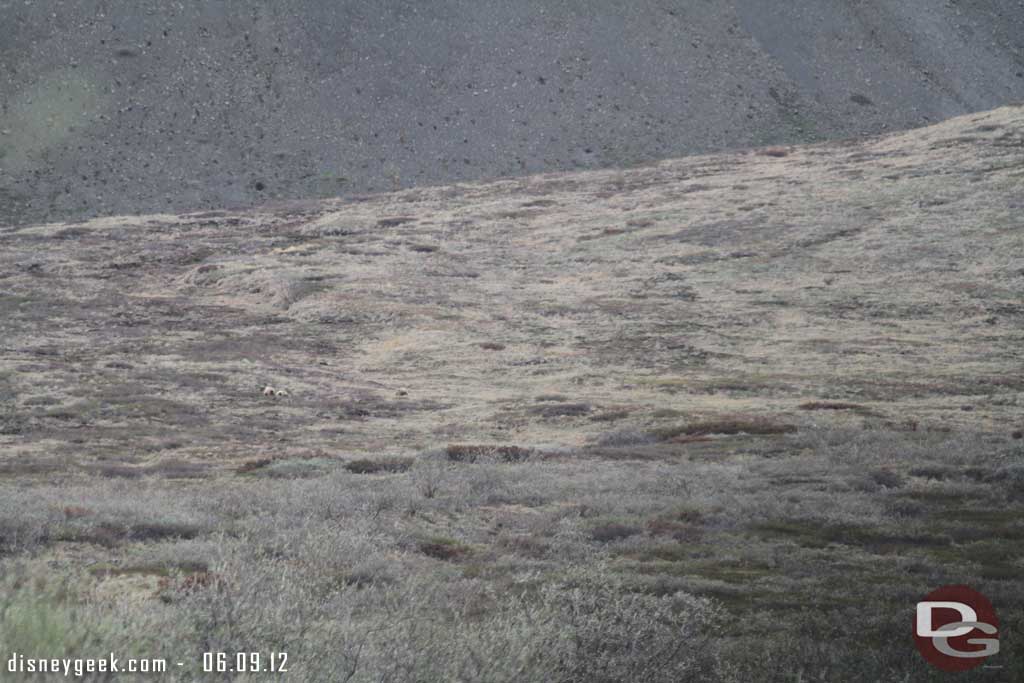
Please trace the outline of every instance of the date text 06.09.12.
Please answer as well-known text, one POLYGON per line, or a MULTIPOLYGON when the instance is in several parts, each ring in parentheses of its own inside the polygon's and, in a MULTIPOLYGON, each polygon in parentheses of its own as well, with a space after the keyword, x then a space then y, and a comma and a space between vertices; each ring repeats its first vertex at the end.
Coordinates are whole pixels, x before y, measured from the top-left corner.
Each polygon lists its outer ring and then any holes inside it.
POLYGON ((234 653, 220 652, 208 652, 203 654, 203 672, 208 673, 283 673, 288 671, 288 653, 280 652, 261 653, 257 652, 238 652, 234 653))

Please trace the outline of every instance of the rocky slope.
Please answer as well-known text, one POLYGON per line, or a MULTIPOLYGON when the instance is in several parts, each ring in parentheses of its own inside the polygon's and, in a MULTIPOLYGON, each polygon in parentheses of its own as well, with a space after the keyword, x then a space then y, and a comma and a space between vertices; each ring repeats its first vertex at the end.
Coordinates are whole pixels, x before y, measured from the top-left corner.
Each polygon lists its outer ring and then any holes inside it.
POLYGON ((700 2, 641 0, 635 2, 455 0, 439 3, 382 0, 177 3, 145 1, 23 2, 0 0, 5 30, 0 39, 0 224, 22 224, 67 218, 256 205, 275 199, 308 199, 551 171, 606 168, 718 150, 856 136, 906 128, 1024 100, 1024 12, 1017 0, 923 0, 918 2, 823 0, 700 2))

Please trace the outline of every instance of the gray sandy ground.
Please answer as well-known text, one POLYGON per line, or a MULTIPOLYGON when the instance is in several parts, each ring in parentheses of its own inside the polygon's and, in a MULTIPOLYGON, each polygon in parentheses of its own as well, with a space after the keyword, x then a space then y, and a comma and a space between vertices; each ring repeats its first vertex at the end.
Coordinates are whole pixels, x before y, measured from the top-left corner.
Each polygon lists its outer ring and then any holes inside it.
POLYGON ((955 115, 1024 101, 1024 11, 1015 0, 830 1, 639 2, 455 0, 429 3, 398 0, 327 2, 1 2, 0 11, 0 225, 105 215, 249 206, 274 199, 307 199, 550 171, 618 167, 658 159, 765 144, 853 137, 922 125, 955 115))

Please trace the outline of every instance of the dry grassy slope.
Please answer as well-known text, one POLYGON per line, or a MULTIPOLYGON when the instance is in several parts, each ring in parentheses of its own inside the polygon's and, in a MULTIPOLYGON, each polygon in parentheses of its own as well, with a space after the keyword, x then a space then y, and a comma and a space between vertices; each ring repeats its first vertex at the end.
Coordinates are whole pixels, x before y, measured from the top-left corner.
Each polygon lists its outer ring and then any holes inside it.
POLYGON ((550 175, 264 209, 258 212, 139 216, 11 229, 0 232, 0 378, 9 404, 0 447, 7 458, 33 454, 80 462, 114 456, 145 463, 162 454, 231 460, 269 454, 403 452, 454 442, 579 445, 610 431, 742 414, 791 423, 870 420, 1005 433, 1020 426, 1024 389, 1020 352, 1024 334, 1024 108, 1006 108, 864 143, 824 145, 680 159, 629 171, 550 175), (862 410, 800 410, 807 401, 843 401, 862 410), (268 398, 259 392, 267 384, 288 390, 288 397, 268 398))

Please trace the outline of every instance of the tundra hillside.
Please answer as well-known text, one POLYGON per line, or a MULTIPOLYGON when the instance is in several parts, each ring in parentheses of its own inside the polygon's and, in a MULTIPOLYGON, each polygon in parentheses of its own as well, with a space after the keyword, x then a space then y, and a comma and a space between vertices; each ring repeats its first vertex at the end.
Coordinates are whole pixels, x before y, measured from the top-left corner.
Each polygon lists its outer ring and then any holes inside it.
POLYGON ((289 652, 290 681, 961 680, 930 669, 912 648, 913 603, 941 584, 966 583, 988 595, 1000 615, 1002 649, 990 680, 1024 679, 1024 374, 1024 109, 1017 106, 865 142, 772 148, 670 161, 630 170, 547 175, 229 212, 136 216, 0 230, 0 651, 43 657, 117 652, 184 662, 171 675, 199 681, 202 651, 289 652))

